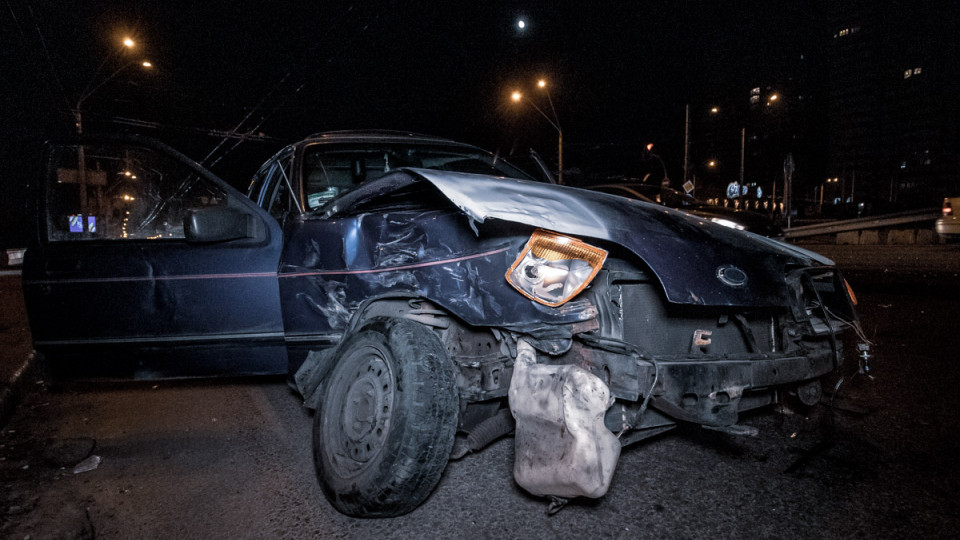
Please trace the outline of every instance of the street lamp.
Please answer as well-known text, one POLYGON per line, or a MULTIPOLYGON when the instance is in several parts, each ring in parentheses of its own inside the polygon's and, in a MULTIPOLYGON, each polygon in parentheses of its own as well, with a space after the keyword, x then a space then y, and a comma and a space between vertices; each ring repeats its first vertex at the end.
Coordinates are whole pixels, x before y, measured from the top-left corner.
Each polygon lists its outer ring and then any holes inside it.
MULTIPOLYGON (((78 136, 82 134, 82 116, 81 109, 84 101, 120 73, 131 66, 139 63, 135 60, 125 63, 104 79, 97 83, 97 76, 107 63, 115 55, 109 54, 103 61, 97 69, 87 86, 81 94, 74 108, 77 132, 78 136)), ((81 221, 84 236, 88 236, 93 231, 89 229, 88 216, 87 183, 86 178, 84 144, 79 144, 77 148, 78 169, 77 174, 81 221)), ((132 38, 124 37, 121 44, 128 49, 133 49, 136 44, 132 38)), ((152 68, 152 63, 144 60, 139 62, 146 69, 152 68)))
MULTIPOLYGON (((84 102, 108 82, 114 78, 120 73, 135 64, 138 64, 145 69, 151 69, 153 66, 151 62, 146 60, 133 60, 125 63, 108 76, 98 82, 96 77, 107 63, 115 55, 111 54, 106 57, 94 74, 87 86, 81 94, 74 108, 74 112, 77 130, 78 135, 82 135, 82 121, 81 108, 84 102)), ((125 37, 122 41, 123 46, 128 49, 134 49, 137 43, 130 37, 125 37)))
POLYGON ((558 116, 554 107, 547 85, 546 80, 540 79, 536 86, 546 92, 549 105, 553 117, 548 116, 544 111, 528 98, 518 91, 512 93, 511 98, 515 103, 524 100, 546 119, 549 124, 558 132, 558 183, 563 185, 563 162, 562 158, 563 140, 562 130, 560 126, 558 116))
POLYGON ((828 178, 818 186, 819 192, 819 209, 822 214, 822 210, 824 195, 824 189, 826 186, 826 184, 830 184, 839 182, 839 177, 834 177, 832 178, 828 178))
POLYGON ((645 147, 647 154, 657 159, 661 165, 663 173, 663 177, 661 181, 661 186, 665 187, 669 186, 669 179, 665 165, 664 161, 662 159, 659 155, 652 152, 654 145, 653 143, 648 143, 645 147))

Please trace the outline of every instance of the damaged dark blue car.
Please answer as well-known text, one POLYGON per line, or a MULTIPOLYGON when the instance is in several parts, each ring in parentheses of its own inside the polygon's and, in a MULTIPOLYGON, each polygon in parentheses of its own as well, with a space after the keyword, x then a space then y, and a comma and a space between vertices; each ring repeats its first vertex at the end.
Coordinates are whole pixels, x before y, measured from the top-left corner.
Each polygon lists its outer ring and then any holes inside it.
POLYGON ((481 149, 443 139, 385 132, 342 132, 317 135, 281 150, 258 171, 246 197, 177 152, 147 139, 102 139, 52 146, 47 158, 38 237, 24 258, 24 286, 35 344, 57 376, 137 378, 287 373, 316 417, 313 436, 316 471, 327 498, 339 511, 356 516, 395 516, 414 510, 434 489, 447 463, 512 431, 516 436, 515 479, 528 492, 558 501, 578 496, 601 497, 609 486, 622 447, 688 422, 736 432, 742 412, 778 402, 788 392, 810 406, 820 398, 822 377, 838 369, 843 359, 843 337, 858 330, 852 292, 829 260, 787 244, 718 225, 680 211, 613 195, 548 184, 481 149))

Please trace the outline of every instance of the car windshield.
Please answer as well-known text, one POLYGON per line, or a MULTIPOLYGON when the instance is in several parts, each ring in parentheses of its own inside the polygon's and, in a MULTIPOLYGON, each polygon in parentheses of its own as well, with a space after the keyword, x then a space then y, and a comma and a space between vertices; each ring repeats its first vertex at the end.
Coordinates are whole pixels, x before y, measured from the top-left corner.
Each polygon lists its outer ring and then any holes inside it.
POLYGON ((307 205, 311 209, 316 209, 364 182, 377 179, 394 170, 401 168, 420 168, 491 175, 528 180, 535 180, 531 176, 495 155, 467 146, 435 144, 395 143, 364 143, 338 144, 321 143, 308 146, 304 151, 302 175, 307 205))

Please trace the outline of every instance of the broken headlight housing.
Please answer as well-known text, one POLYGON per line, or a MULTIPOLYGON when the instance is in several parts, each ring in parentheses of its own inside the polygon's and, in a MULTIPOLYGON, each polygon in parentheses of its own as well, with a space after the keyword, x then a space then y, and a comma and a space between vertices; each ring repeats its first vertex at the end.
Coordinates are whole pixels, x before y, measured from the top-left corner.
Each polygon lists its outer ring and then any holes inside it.
POLYGON ((532 234, 530 239, 506 274, 507 281, 522 294, 539 303, 553 307, 563 304, 581 292, 594 278, 606 259, 607 252, 574 238, 539 229, 532 234))

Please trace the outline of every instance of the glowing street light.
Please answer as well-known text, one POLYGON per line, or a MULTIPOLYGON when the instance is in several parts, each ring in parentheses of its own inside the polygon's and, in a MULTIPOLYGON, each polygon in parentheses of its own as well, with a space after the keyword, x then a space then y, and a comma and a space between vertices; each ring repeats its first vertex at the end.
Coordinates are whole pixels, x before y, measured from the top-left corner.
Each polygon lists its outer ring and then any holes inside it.
MULTIPOLYGON (((82 134, 82 121, 81 108, 84 102, 98 90, 124 70, 135 64, 139 63, 142 68, 146 69, 150 69, 154 66, 149 60, 135 60, 125 63, 107 77, 97 82, 97 76, 106 64, 114 55, 112 54, 107 56, 95 72, 87 86, 81 94, 74 108, 74 112, 78 134, 82 134)), ((122 44, 124 48, 131 49, 136 48, 136 43, 131 37, 123 37, 122 44)))
POLYGON ((822 213, 822 209, 824 197, 824 190, 827 184, 833 184, 839 182, 839 177, 834 177, 832 178, 826 178, 824 182, 823 182, 818 186, 819 194, 819 208, 822 213))
POLYGON ((513 101, 518 103, 524 100, 546 119, 549 124, 558 132, 558 183, 563 185, 563 161, 562 157, 563 143, 563 136, 558 117, 550 95, 546 79, 540 79, 537 83, 537 87, 545 91, 552 115, 552 118, 533 102, 519 91, 515 91, 510 95, 513 101))
MULTIPOLYGON (((82 115, 81 110, 84 102, 99 89, 123 71, 138 62, 135 60, 125 63, 112 73, 97 83, 97 77, 106 64, 115 56, 116 52, 112 54, 108 54, 95 72, 87 86, 81 94, 74 108, 74 113, 76 122, 77 134, 82 136, 82 115)), ((78 163, 77 176, 79 191, 79 199, 81 218, 84 236, 88 235, 94 231, 88 229, 88 208, 86 171, 84 145, 80 144, 77 148, 77 155, 78 163)), ((121 43, 125 48, 132 49, 136 46, 136 42, 128 36, 122 39, 121 43)), ((145 68, 152 68, 152 64, 148 61, 139 61, 140 65, 145 68)))
POLYGON ((661 180, 661 185, 665 187, 669 186, 669 179, 666 167, 664 162, 662 158, 657 154, 653 152, 654 143, 648 143, 645 147, 646 151, 648 155, 654 157, 661 165, 663 176, 661 180))

